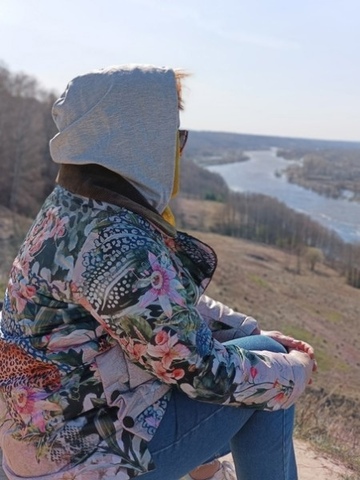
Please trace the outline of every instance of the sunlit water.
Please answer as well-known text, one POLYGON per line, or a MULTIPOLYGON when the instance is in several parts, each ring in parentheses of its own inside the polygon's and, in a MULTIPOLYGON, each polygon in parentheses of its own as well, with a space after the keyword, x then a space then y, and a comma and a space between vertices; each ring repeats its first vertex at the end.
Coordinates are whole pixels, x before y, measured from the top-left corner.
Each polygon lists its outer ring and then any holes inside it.
POLYGON ((347 199, 333 199, 322 196, 312 191, 288 182, 285 175, 276 175, 289 165, 289 161, 277 156, 275 150, 245 152, 251 158, 246 162, 207 167, 209 170, 220 174, 233 191, 260 193, 276 198, 295 210, 306 214, 326 227, 335 231, 344 240, 351 243, 360 243, 360 203, 354 202, 347 199))

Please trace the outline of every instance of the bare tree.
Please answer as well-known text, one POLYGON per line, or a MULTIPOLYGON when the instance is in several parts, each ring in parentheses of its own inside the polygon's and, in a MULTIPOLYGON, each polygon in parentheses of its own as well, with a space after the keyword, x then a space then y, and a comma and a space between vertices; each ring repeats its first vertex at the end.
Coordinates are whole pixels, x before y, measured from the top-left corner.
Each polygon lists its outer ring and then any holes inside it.
POLYGON ((7 173, 0 178, 0 203, 13 211, 30 216, 34 215, 45 196, 53 185, 57 167, 50 161, 48 145, 49 138, 54 134, 55 127, 50 117, 51 105, 55 96, 41 91, 36 80, 24 74, 11 74, 5 67, 0 66, 0 160, 3 172, 7 173))

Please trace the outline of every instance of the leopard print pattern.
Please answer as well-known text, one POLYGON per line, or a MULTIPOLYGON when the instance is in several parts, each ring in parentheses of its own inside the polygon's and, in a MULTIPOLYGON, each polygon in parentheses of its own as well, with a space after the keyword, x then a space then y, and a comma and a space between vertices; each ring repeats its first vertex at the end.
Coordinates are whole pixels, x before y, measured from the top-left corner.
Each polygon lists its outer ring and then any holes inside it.
POLYGON ((33 358, 17 345, 0 340, 0 387, 13 386, 34 386, 38 388, 46 388, 51 390, 57 387, 60 383, 60 373, 57 367, 53 365, 47 364, 33 358))

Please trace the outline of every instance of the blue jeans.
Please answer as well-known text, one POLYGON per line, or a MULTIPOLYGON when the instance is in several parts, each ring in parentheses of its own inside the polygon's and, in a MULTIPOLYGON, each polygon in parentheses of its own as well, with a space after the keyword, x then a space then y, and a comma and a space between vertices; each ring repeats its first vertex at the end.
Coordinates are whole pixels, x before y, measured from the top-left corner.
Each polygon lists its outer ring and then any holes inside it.
MULTIPOLYGON (((206 403, 191 399, 181 392, 174 390, 166 412, 155 435, 149 444, 149 448, 156 466, 155 470, 140 476, 141 480, 177 480, 198 466, 231 452, 234 460, 238 480, 297 480, 297 473, 292 438, 294 418, 294 408, 272 412, 206 403)), ((265 336, 256 335, 234 340, 226 343, 233 343, 250 350, 268 350, 278 352, 286 351, 280 344, 265 336)))

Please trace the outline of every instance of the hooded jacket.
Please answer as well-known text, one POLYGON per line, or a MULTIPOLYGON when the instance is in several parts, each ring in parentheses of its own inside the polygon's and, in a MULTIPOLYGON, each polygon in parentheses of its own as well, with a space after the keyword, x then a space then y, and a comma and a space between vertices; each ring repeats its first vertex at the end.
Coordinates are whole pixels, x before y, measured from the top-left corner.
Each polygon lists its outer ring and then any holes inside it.
POLYGON ((60 132, 50 142, 50 150, 52 158, 56 163, 77 165, 98 164, 123 177, 133 184, 137 189, 158 212, 162 213, 169 202, 173 186, 176 151, 177 130, 179 126, 178 99, 174 71, 170 69, 131 65, 119 67, 112 67, 77 77, 70 83, 64 93, 55 103, 52 110, 54 120, 60 132))
POLYGON ((218 341, 251 334, 257 321, 208 298, 204 293, 216 266, 216 256, 210 247, 167 224, 160 215, 167 206, 173 186, 178 124, 177 92, 174 71, 146 66, 120 66, 91 73, 74 79, 54 106, 53 113, 59 132, 52 140, 50 147, 53 160, 61 165, 58 184, 45 202, 13 263, 2 314, 0 346, 0 444, 4 454, 4 470, 10 479, 30 478, 35 479, 128 479, 155 468, 147 446, 163 418, 172 389, 179 389, 194 400, 270 410, 291 406, 305 387, 304 369, 298 358, 279 353, 247 351, 233 345, 224 345, 218 341))

